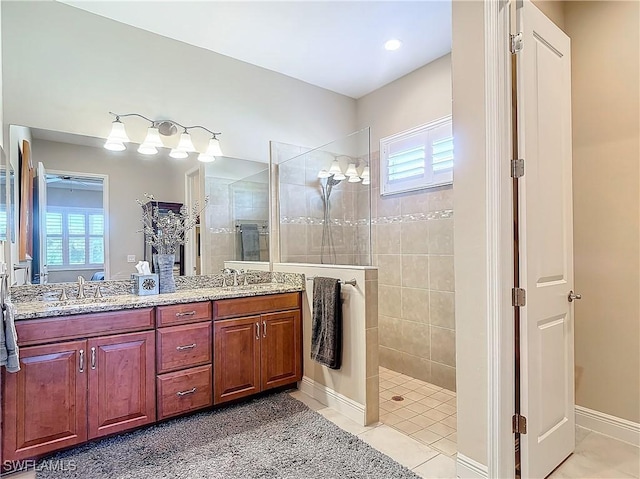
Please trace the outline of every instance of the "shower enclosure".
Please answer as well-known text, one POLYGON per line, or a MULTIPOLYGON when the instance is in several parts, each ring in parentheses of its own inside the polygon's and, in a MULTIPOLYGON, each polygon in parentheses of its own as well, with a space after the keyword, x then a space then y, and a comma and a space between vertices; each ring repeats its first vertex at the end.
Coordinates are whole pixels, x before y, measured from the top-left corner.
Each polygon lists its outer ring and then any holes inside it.
POLYGON ((310 149, 278 143, 272 144, 272 162, 277 163, 278 181, 278 216, 280 240, 280 262, 371 266, 371 190, 369 168, 369 157, 370 133, 368 128, 314 149, 310 149))

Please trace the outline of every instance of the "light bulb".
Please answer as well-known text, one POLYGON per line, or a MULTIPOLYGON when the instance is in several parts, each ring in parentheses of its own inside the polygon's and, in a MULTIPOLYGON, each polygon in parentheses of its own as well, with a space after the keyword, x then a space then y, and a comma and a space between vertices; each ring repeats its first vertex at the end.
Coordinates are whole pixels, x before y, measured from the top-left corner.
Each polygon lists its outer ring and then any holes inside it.
POLYGON ((370 183, 370 179, 368 178, 363 178, 362 183, 362 185, 369 185, 370 183))
POLYGON ((331 175, 327 170, 323 169, 319 171, 317 175, 317 178, 322 179, 330 177, 331 175))
POLYGON ((338 160, 334 160, 331 165, 329 170, 329 174, 332 175, 342 175, 342 172, 338 160))
POLYGON ((185 130, 185 132, 181 134, 180 139, 178 145, 175 149, 180 150, 186 152, 191 152, 195 151, 194 145, 193 145, 190 134, 185 130))
POLYGON ((107 140, 104 145, 104 148, 111 151, 123 151, 126 149, 125 144, 119 141, 107 140))
POLYGON ((223 154, 220 145, 219 141, 215 136, 209 140, 209 142, 205 155, 212 157, 223 156, 223 154))
POLYGON ((363 180, 365 179, 369 179, 370 177, 370 171, 368 166, 366 167, 364 167, 361 175, 360 175, 363 180))
POLYGON ((188 153, 185 151, 175 148, 173 149, 172 149, 169 155, 171 157, 177 159, 183 159, 188 157, 188 153))
POLYGON ((126 133, 124 125, 117 117, 112 123, 112 128, 107 140, 108 144, 109 142, 113 143, 117 142, 121 143, 130 142, 130 140, 126 133))
POLYGON ((353 183, 360 182, 361 180, 362 179, 358 176, 351 176, 350 178, 349 176, 348 182, 353 183))
POLYGON ((146 147, 154 147, 158 148, 165 147, 161 139, 158 129, 152 126, 148 128, 147 134, 144 141, 142 145, 146 147))
POLYGON ((339 181, 346 179, 346 176, 341 172, 333 175, 333 179, 339 181))
POLYGON ((350 163, 345 173, 346 176, 349 177, 358 177, 358 175, 355 164, 354 163, 350 163))
POLYGON ((215 156, 211 156, 206 153, 200 153, 197 158, 199 160, 197 161, 208 163, 208 162, 212 162, 216 160, 216 158, 215 156))
POLYGON ((151 145, 147 145, 146 143, 142 143, 137 150, 139 154, 140 153, 146 155, 154 155, 158 153, 158 151, 156 147, 151 145))

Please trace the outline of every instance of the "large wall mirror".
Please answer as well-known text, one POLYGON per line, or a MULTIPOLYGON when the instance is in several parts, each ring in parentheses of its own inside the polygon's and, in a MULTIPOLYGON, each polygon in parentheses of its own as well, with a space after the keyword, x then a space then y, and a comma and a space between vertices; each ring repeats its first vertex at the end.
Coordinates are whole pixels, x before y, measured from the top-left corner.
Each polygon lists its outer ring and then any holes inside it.
MULTIPOLYGON (((249 267, 269 269, 269 181, 267 164, 243 159, 220 157, 211 163, 199 163, 195 157, 179 160, 168 157, 168 149, 153 156, 138 154, 136 145, 129 143, 125 151, 116 152, 103 149, 103 139, 34 128, 11 126, 11 143, 28 141, 35 176, 33 184, 32 233, 26 232, 26 238, 33 243, 29 276, 31 283, 52 283, 74 281, 81 275, 87 280, 128 279, 135 270, 135 263, 146 258, 141 219, 142 211, 136 200, 144 200, 144 193, 152 194, 160 202, 191 205, 196 201, 203 205, 205 195, 210 199, 201 214, 199 224, 191 231, 181 259, 181 274, 189 275, 218 273, 230 261, 243 261, 249 267)), ((8 196, 14 203, 11 210, 18 211, 20 192, 8 196)), ((3 169, 4 184, 12 177, 3 169)))

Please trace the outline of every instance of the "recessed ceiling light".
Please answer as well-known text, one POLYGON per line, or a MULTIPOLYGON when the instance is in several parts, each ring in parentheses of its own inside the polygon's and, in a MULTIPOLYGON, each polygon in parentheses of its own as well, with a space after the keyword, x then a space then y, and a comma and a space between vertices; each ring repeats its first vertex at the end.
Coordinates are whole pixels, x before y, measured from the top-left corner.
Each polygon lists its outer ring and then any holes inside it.
POLYGON ((390 39, 384 44, 384 48, 388 51, 393 51, 397 50, 402 46, 402 42, 398 39, 390 39))

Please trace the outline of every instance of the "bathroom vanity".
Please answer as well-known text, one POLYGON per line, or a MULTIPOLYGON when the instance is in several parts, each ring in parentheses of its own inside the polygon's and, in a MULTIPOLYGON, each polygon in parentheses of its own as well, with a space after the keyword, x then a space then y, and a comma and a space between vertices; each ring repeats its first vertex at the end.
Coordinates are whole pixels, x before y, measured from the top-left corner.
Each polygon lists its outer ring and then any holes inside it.
POLYGON ((301 286, 268 283, 247 288, 214 288, 187 290, 151 297, 121 295, 86 304, 52 308, 45 303, 19 303, 16 324, 20 347, 21 371, 15 374, 2 372, 3 461, 32 458, 98 438, 213 406, 300 381, 302 376, 301 286))

